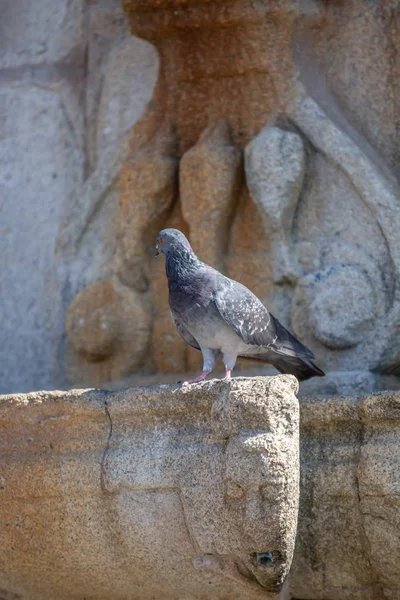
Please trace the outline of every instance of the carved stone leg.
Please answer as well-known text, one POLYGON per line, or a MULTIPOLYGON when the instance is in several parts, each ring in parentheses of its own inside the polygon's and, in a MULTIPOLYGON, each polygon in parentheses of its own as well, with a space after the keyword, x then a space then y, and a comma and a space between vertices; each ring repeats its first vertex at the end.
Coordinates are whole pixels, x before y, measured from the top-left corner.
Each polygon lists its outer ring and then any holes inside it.
POLYGON ((230 134, 228 125, 225 119, 207 128, 202 134, 198 142, 183 156, 180 166, 180 195, 183 215, 190 227, 190 240, 196 252, 207 263, 217 268, 222 266, 229 230, 230 218, 239 188, 241 176, 240 166, 241 160, 241 151, 234 146, 230 134))
POLYGON ((299 197, 302 188, 305 164, 305 156, 301 137, 294 133, 282 130, 276 127, 266 127, 246 146, 245 157, 246 181, 253 199, 259 209, 266 230, 271 240, 272 267, 275 283, 295 282, 297 275, 297 270, 293 256, 293 247, 291 236, 294 215, 299 197))
POLYGON ((155 237, 158 231, 164 224, 164 220, 177 196, 177 187, 178 163, 176 155, 176 138, 171 128, 167 126, 158 132, 153 140, 138 149, 129 159, 122 173, 121 182, 120 210, 117 218, 118 226, 118 242, 115 269, 121 279, 130 286, 142 292, 148 289, 150 273, 152 269, 149 261, 154 259, 154 249, 155 237))

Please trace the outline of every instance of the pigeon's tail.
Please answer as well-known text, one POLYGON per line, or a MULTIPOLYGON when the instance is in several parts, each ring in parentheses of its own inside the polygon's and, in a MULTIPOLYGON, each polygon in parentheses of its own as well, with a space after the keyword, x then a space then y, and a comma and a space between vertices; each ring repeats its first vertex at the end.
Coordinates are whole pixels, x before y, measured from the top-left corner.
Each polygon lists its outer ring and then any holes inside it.
POLYGON ((277 370, 284 374, 291 374, 297 377, 298 381, 303 381, 315 376, 323 377, 326 374, 310 360, 306 357, 286 356, 280 355, 275 358, 271 363, 277 370))

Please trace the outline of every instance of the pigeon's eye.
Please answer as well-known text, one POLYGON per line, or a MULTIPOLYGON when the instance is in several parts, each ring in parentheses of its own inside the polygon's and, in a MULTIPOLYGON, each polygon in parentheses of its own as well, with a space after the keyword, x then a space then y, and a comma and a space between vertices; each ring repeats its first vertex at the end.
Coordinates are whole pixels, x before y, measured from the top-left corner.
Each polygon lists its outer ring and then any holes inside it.
POLYGON ((157 244, 163 244, 163 239, 162 238, 158 238, 157 242, 159 243, 157 244))

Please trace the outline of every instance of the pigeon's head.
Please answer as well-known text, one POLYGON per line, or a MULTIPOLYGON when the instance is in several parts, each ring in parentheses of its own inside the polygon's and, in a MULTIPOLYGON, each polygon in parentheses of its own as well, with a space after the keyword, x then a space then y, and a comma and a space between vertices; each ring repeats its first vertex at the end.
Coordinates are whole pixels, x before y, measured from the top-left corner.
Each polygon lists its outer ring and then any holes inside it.
POLYGON ((184 250, 192 254, 192 249, 189 242, 183 233, 176 229, 169 228, 161 230, 157 236, 156 251, 156 257, 160 253, 166 255, 171 252, 181 252, 184 250))

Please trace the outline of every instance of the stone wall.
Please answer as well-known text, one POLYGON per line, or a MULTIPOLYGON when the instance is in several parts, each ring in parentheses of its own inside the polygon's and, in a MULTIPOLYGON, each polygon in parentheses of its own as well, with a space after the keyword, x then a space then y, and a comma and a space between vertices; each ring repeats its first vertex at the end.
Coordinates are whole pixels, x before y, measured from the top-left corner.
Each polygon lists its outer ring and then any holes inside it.
POLYGON ((330 374, 313 389, 317 393, 353 390, 364 391, 396 386, 399 355, 400 216, 398 55, 399 1, 263 0, 256 4, 244 1, 135 0, 58 2, 55 12, 46 0, 34 3, 22 0, 8 5, 3 17, 0 87, 5 124, 1 145, 0 178, 2 193, 1 251, 1 300, 0 389, 7 392, 82 384, 108 386, 139 376, 161 380, 198 368, 200 357, 179 338, 170 320, 162 260, 154 261, 154 237, 161 226, 177 226, 188 234, 199 256, 250 287, 316 354, 318 363, 330 374))
POLYGON ((80 104, 84 71, 84 8, 82 0, 62 1, 52 10, 52 2, 3 2, 0 40, 0 104, 1 124, 0 157, 1 216, 0 227, 1 332, 0 355, 0 388, 3 392, 14 389, 25 390, 40 386, 50 386, 61 380, 63 367, 60 346, 64 331, 61 289, 54 262, 54 250, 58 229, 66 202, 85 180, 84 119, 80 104))

